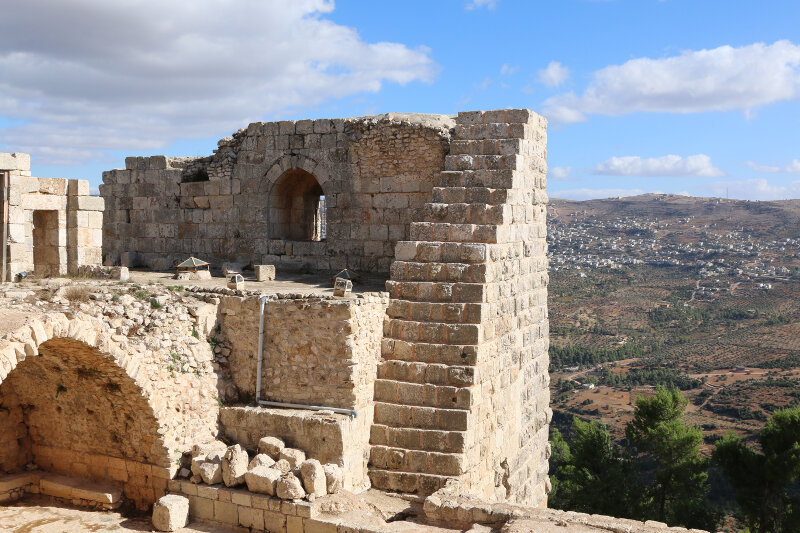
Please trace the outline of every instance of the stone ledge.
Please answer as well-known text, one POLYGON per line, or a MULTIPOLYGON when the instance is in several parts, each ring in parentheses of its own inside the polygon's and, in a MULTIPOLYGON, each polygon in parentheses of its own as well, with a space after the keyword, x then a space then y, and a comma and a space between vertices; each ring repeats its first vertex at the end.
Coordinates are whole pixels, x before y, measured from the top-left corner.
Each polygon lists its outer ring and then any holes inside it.
POLYGON ((449 526, 456 525, 467 529, 474 524, 486 525, 496 529, 502 526, 502 532, 513 533, 521 533, 525 531, 572 533, 596 532, 657 533, 673 532, 678 533, 708 533, 700 530, 677 527, 670 527, 666 524, 654 521, 641 522, 635 520, 552 509, 531 507, 493 502, 459 492, 459 487, 456 482, 427 497, 424 504, 425 514, 430 521, 445 523, 449 526))

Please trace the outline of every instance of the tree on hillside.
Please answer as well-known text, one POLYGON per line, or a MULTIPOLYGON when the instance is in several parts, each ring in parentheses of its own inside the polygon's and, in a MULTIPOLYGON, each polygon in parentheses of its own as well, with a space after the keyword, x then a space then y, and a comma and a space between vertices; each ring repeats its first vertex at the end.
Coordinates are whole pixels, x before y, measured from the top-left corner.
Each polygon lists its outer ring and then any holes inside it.
POLYGON ((644 470, 645 487, 641 495, 642 519, 653 519, 675 525, 708 529, 714 529, 717 517, 706 501, 709 488, 707 471, 708 461, 699 456, 699 446, 702 441, 702 431, 686 425, 683 420, 684 411, 688 402, 677 388, 669 390, 660 387, 653 398, 637 398, 633 420, 626 425, 626 438, 640 455, 640 460, 649 465, 644 470))
POLYGON ((784 533, 800 531, 800 497, 796 485, 800 479, 800 406, 777 411, 760 432, 759 439, 762 451, 758 451, 747 446, 735 435, 729 434, 718 442, 713 457, 736 491, 736 497, 745 523, 752 533, 784 533))
POLYGON ((553 488, 549 496, 549 505, 552 507, 582 512, 597 513, 623 517, 633 517, 632 504, 637 493, 634 467, 612 444, 610 435, 606 428, 594 422, 585 422, 575 417, 572 423, 574 437, 571 444, 567 444, 558 429, 553 428, 551 464, 555 475, 550 478, 553 488))

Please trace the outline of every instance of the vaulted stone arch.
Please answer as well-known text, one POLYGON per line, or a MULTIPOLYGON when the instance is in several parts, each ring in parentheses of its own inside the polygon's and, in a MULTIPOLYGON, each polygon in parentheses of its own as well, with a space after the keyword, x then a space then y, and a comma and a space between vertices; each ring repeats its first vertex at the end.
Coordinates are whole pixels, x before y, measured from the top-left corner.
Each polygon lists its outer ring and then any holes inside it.
MULTIPOLYGON (((126 496, 142 508, 147 507, 164 492, 177 467, 177 457, 192 443, 206 440, 215 434, 218 406, 214 396, 205 391, 206 401, 194 397, 200 417, 184 409, 192 394, 176 388, 176 379, 159 364, 133 348, 126 337, 114 334, 103 321, 84 315, 70 319, 61 312, 28 319, 25 325, 8 335, 0 345, 0 468, 6 472, 18 470, 33 462, 46 471, 101 481, 111 481, 123 486, 126 496)), ((213 383, 209 382, 206 389, 213 389, 213 383)))
POLYGON ((331 180, 331 176, 324 165, 307 156, 296 154, 286 154, 275 161, 266 172, 263 179, 258 180, 251 184, 252 192, 259 194, 269 194, 281 176, 288 171, 296 169, 302 170, 313 175, 323 190, 327 189, 326 184, 331 180))

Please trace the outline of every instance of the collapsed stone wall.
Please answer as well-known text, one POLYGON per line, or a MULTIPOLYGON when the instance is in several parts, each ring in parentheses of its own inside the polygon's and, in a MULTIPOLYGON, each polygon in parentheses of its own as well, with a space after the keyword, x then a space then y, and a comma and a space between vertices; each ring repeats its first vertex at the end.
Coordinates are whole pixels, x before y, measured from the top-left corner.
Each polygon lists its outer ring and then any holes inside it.
POLYGON ((291 409, 244 407, 223 407, 220 412, 221 432, 228 438, 251 450, 257 450, 259 440, 265 436, 273 436, 281 439, 287 446, 304 450, 308 458, 318 460, 323 464, 333 463, 341 467, 343 474, 343 489, 357 493, 369 488, 368 468, 369 452, 369 428, 372 420, 368 413, 360 412, 357 417, 325 411, 314 411, 291 409))
POLYGON ((6 298, 0 297, 0 307, 6 322, 21 318, 21 325, 5 329, 0 341, 0 434, 6 435, 1 457, 3 472, 19 471, 31 462, 46 471, 121 484, 127 497, 140 507, 146 507, 166 491, 167 481, 176 473, 181 452, 192 444, 215 437, 218 430, 218 380, 211 361, 213 356, 209 343, 198 339, 208 325, 201 312, 207 304, 183 297, 153 294, 146 305, 127 288, 108 282, 72 286, 67 279, 29 291, 14 291, 6 298), (79 300, 68 300, 66 289, 85 291, 79 300))
POLYGON ((127 157, 126 168, 104 172, 100 191, 107 204, 104 225, 104 254, 109 262, 165 269, 193 254, 215 264, 228 261, 276 264, 280 268, 296 268, 304 265, 323 270, 351 269, 388 272, 396 242, 408 238, 411 221, 416 220, 438 182, 448 149, 452 119, 439 115, 387 115, 373 117, 255 123, 220 142, 218 150, 210 158, 127 157), (280 233, 278 185, 287 173, 302 171, 314 177, 324 195, 326 237, 321 240, 293 240, 280 233))
POLYGON ((459 113, 444 173, 420 220, 411 224, 411 241, 399 241, 388 287, 391 297, 375 391, 375 422, 372 429, 371 481, 378 488, 430 494, 455 478, 465 492, 496 499, 545 506, 549 482, 547 475, 549 406, 546 229, 545 221, 546 121, 528 109, 459 113))

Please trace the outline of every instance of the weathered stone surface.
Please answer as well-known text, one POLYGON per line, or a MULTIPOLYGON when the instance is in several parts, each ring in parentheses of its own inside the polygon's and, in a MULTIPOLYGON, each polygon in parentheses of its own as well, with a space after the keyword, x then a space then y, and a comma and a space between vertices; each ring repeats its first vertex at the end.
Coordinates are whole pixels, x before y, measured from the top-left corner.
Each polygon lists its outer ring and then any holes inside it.
POLYGON ((285 475, 278 480, 276 484, 276 494, 279 499, 299 499, 305 497, 306 493, 300 480, 295 475, 290 473, 285 475))
POLYGON ((160 498, 154 505, 152 519, 153 525, 157 530, 162 531, 172 532, 184 527, 188 524, 189 502, 188 498, 178 495, 167 495, 160 498))
POLYGON ((257 281, 271 281, 275 279, 275 275, 276 273, 274 265, 253 265, 255 276, 257 281))
POLYGON ((265 454, 277 461, 280 457, 280 453, 285 447, 284 442, 280 439, 269 436, 261 438, 258 444, 258 448, 259 454, 265 454))
POLYGON ((272 496, 276 494, 276 484, 283 474, 282 472, 276 469, 265 466, 258 466, 248 471, 245 475, 245 479, 248 489, 252 492, 267 494, 272 496))
POLYGON ((221 461, 204 461, 199 467, 199 474, 205 484, 211 485, 224 482, 223 481, 221 461))
POLYGON ((326 482, 326 492, 330 494, 334 494, 342 490, 343 476, 342 468, 337 465, 328 463, 323 466, 326 482))
POLYGON ((200 444, 196 444, 192 446, 191 454, 194 459, 199 457, 203 460, 209 458, 209 456, 213 457, 217 456, 222 457, 228 449, 228 445, 219 440, 214 440, 209 442, 200 444))
POLYGON ((284 474, 288 473, 293 469, 289 462, 285 459, 280 459, 274 464, 274 468, 280 471, 284 474))
POLYGON ((228 448, 221 462, 223 482, 229 487, 240 485, 246 481, 244 477, 247 471, 249 459, 247 452, 238 443, 228 448))
POLYGON ((251 460, 248 466, 248 470, 261 466, 271 467, 275 464, 275 460, 268 455, 264 453, 259 453, 251 460))
POLYGON ((326 484, 326 475, 322 465, 317 459, 310 459, 300 463, 300 471, 302 483, 305 490, 308 494, 312 494, 316 496, 323 496, 327 493, 326 484))
POLYGON ((302 450, 291 448, 285 448, 280 451, 279 459, 286 460, 289 464, 291 468, 298 467, 306 458, 306 453, 302 450))

